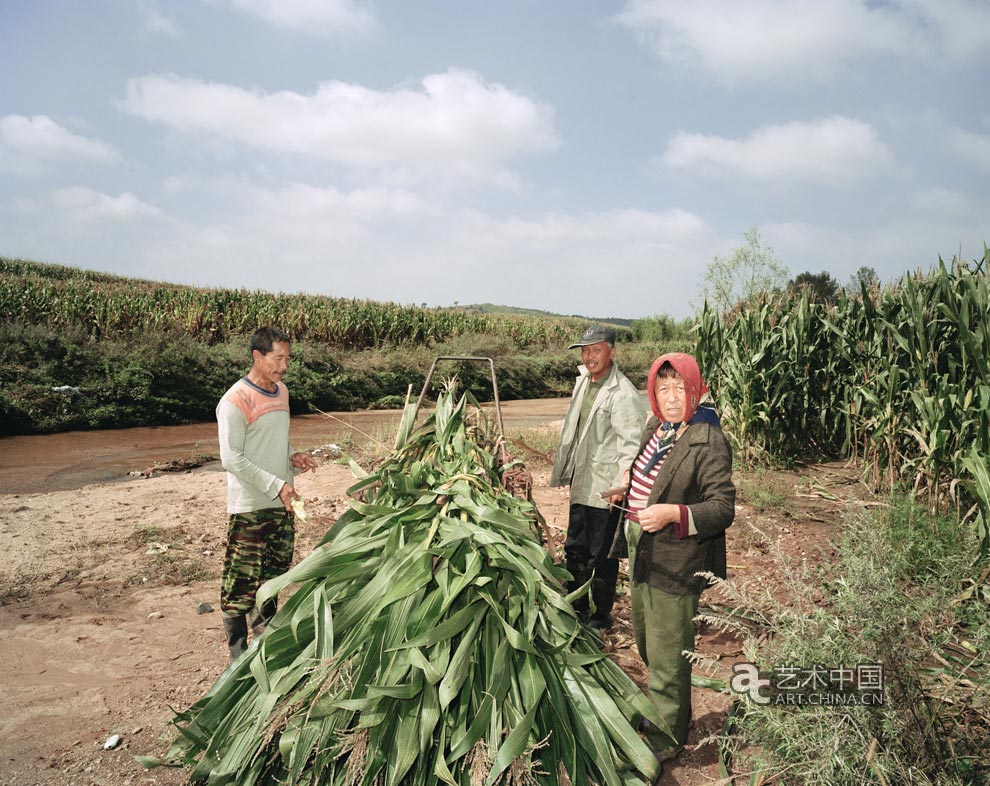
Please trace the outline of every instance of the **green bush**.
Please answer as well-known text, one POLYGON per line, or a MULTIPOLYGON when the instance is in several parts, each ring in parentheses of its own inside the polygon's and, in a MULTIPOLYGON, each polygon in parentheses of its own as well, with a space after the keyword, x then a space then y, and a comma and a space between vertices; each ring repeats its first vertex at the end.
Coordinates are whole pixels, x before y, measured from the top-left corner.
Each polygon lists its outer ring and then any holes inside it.
POLYGON ((790 601, 770 603, 728 583, 721 590, 767 621, 771 635, 747 640, 747 656, 766 674, 783 665, 805 668, 883 664, 884 696, 883 705, 799 706, 745 701, 735 723, 736 733, 725 745, 735 753, 736 770, 761 769, 767 778, 786 772, 786 782, 806 786, 846 786, 910 784, 983 784, 990 778, 990 658, 990 608, 985 564, 972 565, 977 545, 975 533, 950 519, 935 517, 908 501, 898 501, 885 514, 862 514, 850 522, 849 532, 838 546, 838 564, 822 577, 786 563, 781 573, 790 601))
MULTIPOLYGON (((0 431, 2 435, 57 432, 78 429, 180 424, 213 420, 217 402, 227 388, 250 369, 249 335, 234 335, 212 346, 180 331, 147 332, 124 338, 95 339, 80 329, 56 330, 48 327, 0 322, 0 337, 8 361, 0 370, 0 431)), ((491 357, 494 361, 501 400, 569 396, 581 356, 575 349, 527 353, 505 336, 478 334, 461 336, 430 346, 426 344, 343 352, 322 341, 296 341, 287 377, 293 414, 401 406, 411 385, 413 397, 418 397, 431 364, 439 356, 491 357)), ((490 366, 485 363, 449 361, 438 364, 429 396, 432 400, 447 378, 457 376, 460 387, 484 402, 493 400, 490 366)), ((621 366, 635 383, 644 384, 649 364, 661 350, 657 346, 622 343, 621 354, 633 362, 621 366)))

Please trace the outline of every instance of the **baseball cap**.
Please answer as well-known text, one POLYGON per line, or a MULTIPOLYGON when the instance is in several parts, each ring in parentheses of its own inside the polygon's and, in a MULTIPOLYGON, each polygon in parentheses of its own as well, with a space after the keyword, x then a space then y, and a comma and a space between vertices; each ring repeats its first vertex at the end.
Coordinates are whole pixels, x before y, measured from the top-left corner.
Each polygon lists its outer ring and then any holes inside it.
POLYGON ((614 346, 616 338, 614 330, 605 326, 600 325, 587 328, 576 342, 570 345, 567 349, 572 349, 580 347, 587 346, 604 341, 614 346))

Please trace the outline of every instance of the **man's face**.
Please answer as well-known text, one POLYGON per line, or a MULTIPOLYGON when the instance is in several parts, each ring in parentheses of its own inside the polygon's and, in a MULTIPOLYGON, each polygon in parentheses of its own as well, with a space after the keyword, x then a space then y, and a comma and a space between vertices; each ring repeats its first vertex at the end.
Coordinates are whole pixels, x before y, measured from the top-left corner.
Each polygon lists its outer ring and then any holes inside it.
POLYGON ((270 388, 276 383, 281 381, 287 369, 291 355, 289 343, 274 341, 270 352, 263 354, 255 349, 252 354, 254 367, 264 385, 270 388))
POLYGON ((589 371, 592 381, 596 382, 610 371, 615 350, 613 346, 605 341, 581 347, 581 354, 582 362, 589 371))

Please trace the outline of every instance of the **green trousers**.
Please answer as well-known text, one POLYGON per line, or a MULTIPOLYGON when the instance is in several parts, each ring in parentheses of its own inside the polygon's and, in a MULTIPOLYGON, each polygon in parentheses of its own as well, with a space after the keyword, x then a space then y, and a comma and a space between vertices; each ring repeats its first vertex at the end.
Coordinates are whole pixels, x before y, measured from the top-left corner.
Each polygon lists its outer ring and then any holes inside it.
MULTIPOLYGON (((695 642, 695 628, 693 620, 697 613, 700 595, 675 595, 641 582, 631 586, 632 625, 639 654, 648 668, 649 675, 647 693, 659 716, 659 731, 646 734, 650 743, 657 752, 686 744, 692 714, 691 699, 691 662, 681 653, 685 650, 693 651, 695 642)), ((635 542, 639 533, 626 530, 630 541, 630 566, 635 556, 635 542)))
POLYGON ((230 616, 244 615, 253 609, 258 588, 266 581, 279 575, 290 568, 294 546, 294 515, 283 508, 272 508, 252 512, 230 515, 228 525, 228 541, 224 559, 221 581, 221 611, 230 616))

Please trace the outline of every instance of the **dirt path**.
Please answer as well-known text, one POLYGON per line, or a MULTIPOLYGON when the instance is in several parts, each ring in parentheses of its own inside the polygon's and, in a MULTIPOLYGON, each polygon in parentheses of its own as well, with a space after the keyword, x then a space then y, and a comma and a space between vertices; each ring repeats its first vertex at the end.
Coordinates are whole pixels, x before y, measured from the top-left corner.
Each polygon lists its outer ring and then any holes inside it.
MULTIPOLYGON (((0 494, 0 647, 6 663, 0 685, 0 783, 33 786, 40 784, 184 784, 185 772, 163 769, 144 771, 131 757, 136 754, 162 755, 170 733, 171 708, 184 709, 210 687, 227 663, 219 613, 196 613, 201 601, 218 605, 218 584, 225 533, 225 480, 215 464, 194 471, 42 494, 0 494), (104 751, 104 742, 115 733, 123 738, 118 748, 104 751)), ((841 511, 862 498, 862 490, 844 467, 827 465, 798 473, 766 473, 736 478, 741 490, 737 521, 729 532, 729 570, 774 585, 779 548, 793 560, 827 561, 841 511)), ((696 688, 692 744, 668 770, 662 783, 698 786, 719 780, 715 746, 693 744, 721 728, 729 697, 696 688)), ((329 463, 299 481, 311 519, 298 533, 296 556, 307 555, 328 526, 345 508, 344 492, 353 480, 345 466, 329 463)), ((641 686, 645 675, 632 643, 627 598, 619 597, 616 626, 609 637, 608 651, 641 686)), ((532 466, 537 486, 533 494, 542 513, 561 538, 566 525, 567 491, 547 488, 547 467, 532 466)), ((720 656, 726 667, 740 654, 740 640, 703 628, 698 650, 720 656)))

